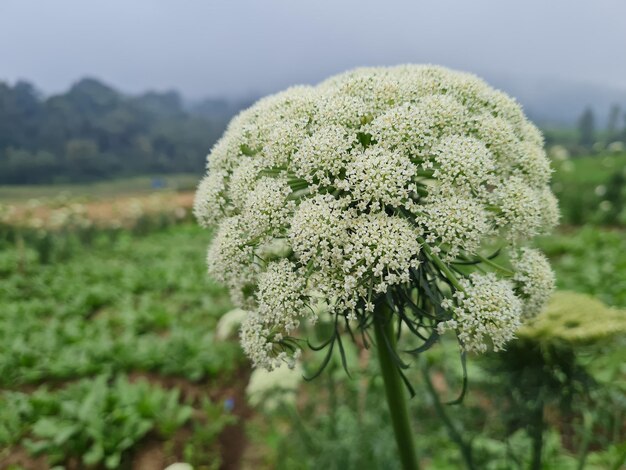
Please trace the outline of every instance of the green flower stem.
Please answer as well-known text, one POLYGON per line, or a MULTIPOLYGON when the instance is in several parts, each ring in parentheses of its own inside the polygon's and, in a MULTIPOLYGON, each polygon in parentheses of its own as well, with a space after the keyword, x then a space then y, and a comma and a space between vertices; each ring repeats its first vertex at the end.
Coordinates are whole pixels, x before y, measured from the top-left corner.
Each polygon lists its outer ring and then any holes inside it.
POLYGON ((420 196, 428 196, 428 191, 425 186, 421 185, 417 184, 415 190, 420 196))
POLYGON ((534 410, 531 411, 531 421, 528 432, 531 438, 532 444, 532 455, 530 469, 533 470, 541 470, 543 467, 542 462, 544 442, 544 430, 545 426, 544 415, 544 409, 543 400, 539 399, 534 410))
POLYGON ((422 171, 418 171, 416 172, 416 176, 426 177, 428 178, 432 178, 434 174, 434 170, 424 170, 422 171))
POLYGON ((437 255, 432 252, 430 248, 420 236, 418 240, 422 246, 421 248, 446 277, 455 288, 456 289, 462 291, 464 290, 460 284, 456 277, 449 268, 437 255))
POLYGON ((395 350, 396 346, 392 313, 386 303, 380 302, 376 307, 374 313, 374 327, 380 366, 393 427, 402 465, 404 470, 417 470, 419 466, 409 419, 407 400, 401 376, 397 365, 394 361, 390 349, 395 350))
POLYGON ((297 200, 302 198, 310 194, 311 192, 310 188, 307 187, 295 190, 292 189, 293 192, 286 198, 289 200, 297 200))
POLYGON ((484 257, 480 255, 477 255, 477 257, 480 261, 505 274, 509 276, 513 276, 515 274, 514 272, 503 267, 487 258, 484 257))

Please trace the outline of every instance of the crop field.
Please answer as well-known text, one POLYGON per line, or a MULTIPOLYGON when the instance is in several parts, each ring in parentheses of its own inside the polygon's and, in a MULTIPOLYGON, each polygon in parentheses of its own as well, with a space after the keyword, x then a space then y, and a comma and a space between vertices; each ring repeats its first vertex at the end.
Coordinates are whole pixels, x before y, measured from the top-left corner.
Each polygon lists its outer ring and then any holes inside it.
POLYGON ((18 442, 35 455, 46 455, 50 463, 66 462, 73 458, 82 459, 85 464, 103 464, 110 468, 128 465, 130 457, 141 460, 143 453, 126 451, 154 439, 171 439, 174 444, 181 431, 185 436, 185 446, 171 449, 172 454, 213 465, 220 460, 219 444, 216 439, 222 427, 235 421, 237 413, 242 413, 241 397, 234 396, 246 374, 238 347, 233 342, 215 341, 213 333, 217 320, 230 306, 223 290, 206 278, 202 256, 207 236, 194 226, 185 224, 137 237, 127 232, 100 234, 87 246, 73 245, 72 254, 60 262, 41 263, 39 253, 26 243, 22 249, 2 250, 0 274, 2 282, 0 333, 3 349, 0 355, 0 385, 3 389, 0 425, 1 467, 18 462, 21 455, 8 450, 18 442), (100 421, 102 413, 120 412, 109 421, 100 421), (208 439, 193 436, 214 436, 208 439))
MULTIPOLYGON (((162 190, 146 187, 141 192, 119 191, 122 182, 87 195, 80 190, 59 195, 52 186, 33 194, 0 187, 0 469, 160 469, 174 462, 189 462, 195 469, 240 468, 394 468, 395 445, 382 403, 383 388, 369 350, 346 343, 345 357, 332 356, 329 368, 314 382, 300 380, 315 371, 315 359, 309 369, 286 373, 292 386, 276 391, 256 380, 234 334, 217 334, 219 320, 233 308, 225 290, 206 275, 205 252, 211 235, 197 226, 190 216, 189 178, 183 176, 162 190), (351 378, 342 370, 342 359, 348 363, 351 378), (260 387, 262 399, 251 392, 260 387)), ((470 384, 462 405, 445 405, 457 397, 462 386, 463 370, 455 344, 444 342, 416 360, 408 376, 416 391, 411 403, 419 451, 428 468, 455 469, 472 460, 475 469, 527 468, 531 445, 542 438, 546 469, 619 469, 626 465, 626 374, 623 339, 600 335, 580 343, 535 340, 529 332, 502 354, 468 358, 470 384), (520 382, 537 390, 547 411, 538 421, 527 421, 535 403, 515 393, 520 382), (506 353, 535 360, 514 370, 501 358, 506 353), (544 433, 532 434, 538 422, 544 433)), ((600 301, 598 323, 607 310, 616 323, 626 315, 626 188, 619 178, 626 166, 626 154, 601 158, 601 166, 585 158, 556 163, 555 185, 563 210, 563 228, 538 242, 553 263, 559 290, 588 294, 600 301)))

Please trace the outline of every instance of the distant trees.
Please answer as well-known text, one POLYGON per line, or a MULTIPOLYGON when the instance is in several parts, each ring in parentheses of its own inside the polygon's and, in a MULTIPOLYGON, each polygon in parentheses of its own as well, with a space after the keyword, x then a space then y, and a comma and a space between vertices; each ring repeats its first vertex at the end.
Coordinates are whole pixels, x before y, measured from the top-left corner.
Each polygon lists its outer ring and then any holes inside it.
POLYGON ((624 152, 626 148, 626 115, 623 105, 614 102, 609 108, 608 113, 605 119, 597 119, 591 107, 586 107, 578 119, 576 127, 553 127, 544 129, 545 140, 548 147, 557 145, 562 146, 573 156, 607 152, 614 153, 624 152))
POLYGON ((94 79, 84 79, 72 86, 68 92, 43 99, 33 86, 25 82, 18 82, 13 86, 0 82, 0 184, 86 181, 124 175, 177 172, 201 172, 209 149, 222 132, 227 121, 235 110, 225 113, 216 112, 212 117, 186 111, 179 95, 174 92, 158 93, 152 92, 137 96, 126 96, 94 79))
POLYGON ((620 118, 622 117, 621 108, 618 104, 613 104, 609 111, 609 115, 607 123, 607 140, 612 141, 618 139, 620 136, 620 128, 619 130, 620 122, 620 118))
POLYGON ((596 140, 595 137, 595 120, 593 112, 591 108, 587 107, 583 112, 578 122, 579 140, 579 144, 590 149, 596 140))

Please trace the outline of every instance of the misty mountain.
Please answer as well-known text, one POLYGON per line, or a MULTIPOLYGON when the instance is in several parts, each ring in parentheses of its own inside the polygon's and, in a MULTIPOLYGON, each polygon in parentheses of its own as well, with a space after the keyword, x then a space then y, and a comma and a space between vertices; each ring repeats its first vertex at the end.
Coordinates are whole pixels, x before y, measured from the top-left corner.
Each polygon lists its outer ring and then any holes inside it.
POLYGON ((606 126, 610 105, 619 104, 623 110, 626 110, 626 90, 598 84, 586 83, 549 78, 526 78, 503 77, 491 81, 494 85, 513 96, 522 104, 528 116, 540 126, 574 126, 586 107, 591 107, 596 117, 598 126, 602 128, 606 126))
POLYGON ((214 120, 228 120, 240 111, 252 105, 260 96, 258 97, 252 97, 232 99, 220 98, 208 98, 197 101, 193 101, 187 104, 187 110, 191 113, 204 118, 214 120))

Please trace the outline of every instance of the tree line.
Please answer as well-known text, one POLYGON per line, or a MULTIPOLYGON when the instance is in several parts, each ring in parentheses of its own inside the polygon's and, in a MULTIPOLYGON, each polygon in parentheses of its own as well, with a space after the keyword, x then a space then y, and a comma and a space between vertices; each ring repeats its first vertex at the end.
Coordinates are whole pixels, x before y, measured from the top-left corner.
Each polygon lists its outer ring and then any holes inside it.
POLYGON ((589 147, 598 142, 605 143, 622 142, 626 142, 626 115, 618 104, 613 104, 610 109, 606 128, 603 133, 597 127, 595 115, 589 106, 583 112, 578 121, 579 143, 584 146, 589 147))
POLYGON ((83 79, 75 84, 65 93, 44 98, 31 84, 23 81, 10 85, 0 82, 0 184, 25 184, 82 182, 122 176, 179 172, 202 172, 206 155, 236 109, 222 102, 210 101, 199 104, 196 110, 186 109, 180 96, 174 92, 157 93, 151 92, 136 96, 127 96, 94 79, 83 79))
POLYGON ((610 109, 606 120, 599 119, 591 107, 587 106, 579 116, 574 127, 562 127, 546 126, 543 130, 547 147, 558 145, 563 147, 573 156, 582 156, 591 154, 620 153, 626 151, 626 110, 618 104, 613 104, 610 109))

